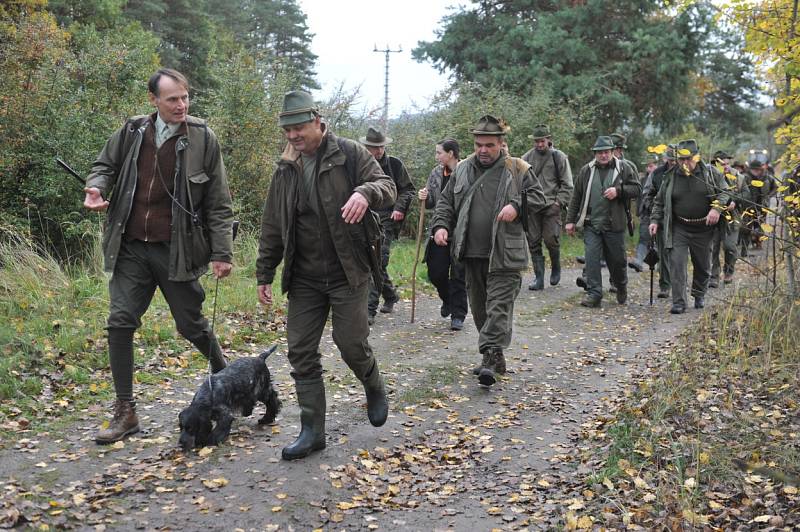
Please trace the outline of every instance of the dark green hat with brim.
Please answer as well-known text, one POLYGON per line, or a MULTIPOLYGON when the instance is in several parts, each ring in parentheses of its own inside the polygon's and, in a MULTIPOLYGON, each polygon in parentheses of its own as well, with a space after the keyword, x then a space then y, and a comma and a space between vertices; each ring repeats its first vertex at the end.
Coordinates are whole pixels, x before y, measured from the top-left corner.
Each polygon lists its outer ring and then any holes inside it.
POLYGON ((488 114, 481 117, 475 126, 470 132, 474 135, 490 135, 501 136, 506 134, 506 128, 501 120, 491 115, 488 114))
POLYGON ((391 143, 393 139, 390 137, 384 135, 381 131, 376 129, 372 127, 369 127, 368 132, 366 136, 360 138, 360 141, 363 145, 377 147, 382 147, 387 145, 391 143))
POLYGON ((611 139, 615 148, 627 149, 626 140, 625 135, 618 133, 614 133, 610 135, 611 139))
POLYGON ((760 161, 755 159, 750 161, 749 161, 748 165, 750 169, 755 169, 762 168, 764 164, 760 161))
POLYGON ((279 115, 279 124, 281 127, 299 124, 311 121, 318 115, 318 109, 309 93, 300 90, 287 92, 284 97, 283 106, 282 110, 279 115))
POLYGON ((544 124, 540 124, 535 126, 532 134, 527 137, 534 140, 539 140, 544 139, 551 138, 551 134, 548 126, 544 124))
POLYGON ((593 151, 598 151, 613 150, 615 146, 610 136, 598 136, 594 145, 591 149, 593 151))
POLYGON ((681 140, 677 145, 676 150, 676 154, 678 158, 687 158, 695 156, 699 153, 699 148, 696 139, 687 139, 685 140, 681 140))

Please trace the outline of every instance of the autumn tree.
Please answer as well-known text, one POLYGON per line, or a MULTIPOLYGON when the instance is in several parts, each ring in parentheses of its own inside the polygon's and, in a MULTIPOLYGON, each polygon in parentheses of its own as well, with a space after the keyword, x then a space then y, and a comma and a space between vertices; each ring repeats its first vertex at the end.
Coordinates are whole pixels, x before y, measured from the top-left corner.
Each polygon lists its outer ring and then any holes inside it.
POLYGON ((773 99, 779 114, 768 127, 773 133, 778 144, 786 148, 781 160, 786 169, 791 169, 800 164, 800 22, 798 22, 798 0, 772 0, 757 2, 735 0, 722 6, 722 16, 728 17, 745 30, 747 50, 757 58, 758 74, 768 87, 767 91, 773 99))
POLYGON ((137 24, 117 27, 114 31, 100 32, 92 26, 75 26, 70 33, 58 26, 53 15, 43 10, 25 9, 0 19, 0 168, 0 209, 3 213, 2 223, 5 230, 22 230, 49 247, 63 259, 70 259, 93 222, 82 210, 82 186, 55 167, 54 156, 66 157, 84 175, 110 132, 121 125, 125 117, 146 110, 146 87, 144 81, 157 65, 156 40, 137 24))
POLYGON ((768 91, 773 98, 778 115, 769 126, 777 144, 786 148, 777 161, 786 173, 781 180, 778 193, 782 201, 774 215, 782 222, 781 245, 787 263, 789 291, 792 296, 797 294, 795 262, 800 253, 800 90, 800 23, 798 19, 799 0, 768 0, 757 2, 747 2, 743 0, 734 0, 721 7, 721 15, 735 21, 744 31, 748 51, 756 57, 760 75, 768 85, 768 91))

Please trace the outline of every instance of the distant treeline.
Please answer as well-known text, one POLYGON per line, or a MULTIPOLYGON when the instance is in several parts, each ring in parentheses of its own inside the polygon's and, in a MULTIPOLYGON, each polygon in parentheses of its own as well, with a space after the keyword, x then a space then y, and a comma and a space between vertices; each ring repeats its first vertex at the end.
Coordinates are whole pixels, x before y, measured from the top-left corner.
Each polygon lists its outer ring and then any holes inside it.
MULTIPOLYGON (((283 93, 291 88, 317 89, 306 16, 294 0, 13 0, 0 6, 0 233, 26 233, 65 261, 80 260, 98 229, 98 218, 82 209, 81 185, 55 167, 54 156, 65 158, 84 176, 108 136, 130 115, 148 112, 145 81, 158 66, 178 68, 193 84, 191 113, 207 119, 220 138, 237 210, 245 227, 255 228, 274 164, 284 143, 277 121, 283 93)), ((452 73, 454 83, 421 108, 391 121, 392 153, 405 161, 418 186, 422 186, 433 164, 434 142, 454 136, 469 154, 472 142, 468 132, 477 117, 488 112, 504 117, 511 128, 508 140, 512 154, 519 155, 531 147, 528 135, 536 123, 549 123, 557 146, 571 156, 573 167, 583 164, 594 135, 620 130, 628 134, 631 158, 637 163, 648 143, 660 143, 686 134, 699 137, 706 150, 722 148, 734 151, 759 128, 756 82, 741 39, 712 19, 712 7, 698 2, 685 10, 672 12, 660 2, 626 0, 573 2, 516 0, 500 2, 481 1, 446 16, 436 42, 419 43, 413 55, 452 73)), ((320 103, 332 130, 355 139, 379 119, 377 113, 358 110, 359 91, 342 88, 320 103)), ((406 223, 412 227, 416 213, 406 223)))

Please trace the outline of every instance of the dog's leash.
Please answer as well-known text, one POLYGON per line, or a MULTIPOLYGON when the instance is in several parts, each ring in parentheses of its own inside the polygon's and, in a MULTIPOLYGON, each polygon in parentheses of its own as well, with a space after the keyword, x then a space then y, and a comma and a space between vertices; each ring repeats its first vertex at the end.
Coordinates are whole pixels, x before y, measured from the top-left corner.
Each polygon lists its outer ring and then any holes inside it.
MULTIPOLYGON (((214 300, 213 305, 211 325, 211 334, 213 335, 215 327, 216 312, 219 287, 219 283, 220 279, 217 276, 215 283, 214 300)), ((232 242, 235 241, 237 235, 240 222, 238 220, 234 220, 232 226, 232 242)))

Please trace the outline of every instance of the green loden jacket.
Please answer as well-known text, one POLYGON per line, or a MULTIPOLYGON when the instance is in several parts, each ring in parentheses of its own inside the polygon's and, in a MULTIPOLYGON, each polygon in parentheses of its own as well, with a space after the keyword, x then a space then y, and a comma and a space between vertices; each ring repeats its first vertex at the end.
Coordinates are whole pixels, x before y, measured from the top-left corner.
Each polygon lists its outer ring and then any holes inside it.
MULTIPOLYGON (((348 139, 339 139, 327 129, 319 148, 322 152, 319 165, 317 187, 335 249, 350 286, 354 288, 367 281, 370 274, 369 261, 363 241, 363 230, 360 224, 348 224, 342 219, 341 209, 354 192, 359 192, 367 199, 371 208, 377 210, 391 207, 396 199, 396 188, 392 179, 383 173, 378 163, 362 145, 348 139), (353 188, 345 167, 346 154, 339 148, 338 142, 348 143, 357 158, 354 165, 357 186, 353 188)), ((272 284, 278 265, 283 261, 281 284, 282 292, 287 292, 291 283, 295 246, 295 222, 298 190, 302 190, 302 171, 298 161, 301 155, 291 145, 287 144, 272 178, 262 217, 259 251, 256 266, 256 275, 259 286, 272 284)))
MULTIPOLYGON (((470 207, 474 191, 470 191, 470 183, 477 179, 482 171, 477 165, 474 154, 459 163, 437 202, 432 224, 433 235, 441 227, 448 231, 452 255, 455 260, 460 261, 463 257, 470 207)), ((540 182, 534 175, 530 166, 520 158, 506 157, 493 213, 495 218, 506 204, 512 204, 518 213, 521 213, 521 190, 526 190, 527 198, 528 212, 533 213, 545 207, 545 201, 540 182)), ((522 271, 528 267, 527 243, 520 215, 511 222, 502 222, 494 221, 492 231, 493 239, 489 262, 489 271, 510 270, 522 271)))
POLYGON ((536 149, 532 149, 525 153, 521 158, 533 167, 535 174, 542 184, 544 196, 548 207, 557 201, 563 210, 569 205, 573 189, 573 179, 572 172, 568 157, 561 151, 551 147, 544 154, 540 154, 536 149))
MULTIPOLYGON (((176 163, 174 179, 174 196, 170 244, 169 277, 172 281, 190 281, 198 278, 207 271, 209 261, 233 262, 232 240, 233 208, 224 165, 216 136, 203 119, 187 116, 187 133, 176 141, 176 163), (199 225, 193 222, 192 210, 196 213, 199 225)), ((86 187, 96 187, 110 202, 106 215, 102 244, 106 272, 113 272, 130 212, 138 176, 137 160, 146 128, 153 127, 156 114, 131 117, 107 142, 95 162, 87 179, 86 187)))
MULTIPOLYGON (((631 165, 614 157, 611 162, 617 166, 617 175, 612 184, 617 190, 617 197, 610 201, 611 231, 626 231, 627 223, 625 209, 620 197, 623 193, 627 201, 637 198, 641 195, 642 187, 637 174, 631 165)), ((590 173, 595 163, 594 159, 582 167, 575 179, 575 184, 566 219, 566 223, 576 223, 580 217, 587 190, 590 173)), ((597 179, 597 173, 594 178, 597 179)))

